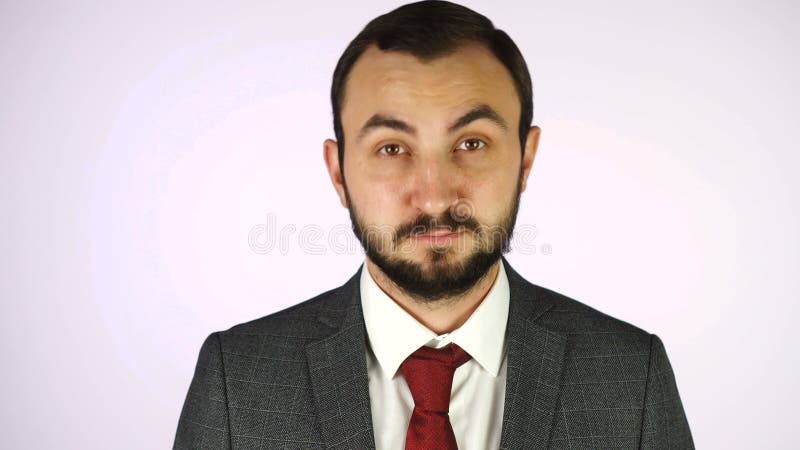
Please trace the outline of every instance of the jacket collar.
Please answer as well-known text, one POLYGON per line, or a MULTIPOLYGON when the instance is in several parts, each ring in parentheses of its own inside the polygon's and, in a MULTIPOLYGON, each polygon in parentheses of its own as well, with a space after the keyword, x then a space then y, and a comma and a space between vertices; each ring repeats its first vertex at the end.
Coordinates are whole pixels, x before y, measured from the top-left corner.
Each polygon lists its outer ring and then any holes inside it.
MULTIPOLYGON (((517 273, 503 256, 502 260, 507 275, 510 289, 509 317, 506 332, 508 367, 500 449, 544 448, 548 444, 559 392, 559 383, 567 340, 565 335, 549 329, 536 321, 555 304, 548 291, 530 283, 517 273)), ((371 415, 366 360, 366 332, 359 289, 362 266, 344 285, 334 291, 332 301, 319 310, 318 320, 332 329, 328 335, 306 345, 306 355, 322 433, 327 447, 375 449, 371 415)))
POLYGON ((511 289, 509 321, 506 333, 508 352, 507 375, 503 422, 500 449, 533 449, 546 448, 550 438, 554 415, 559 395, 560 378, 564 362, 567 338, 565 334, 549 329, 539 320, 543 314, 554 306, 555 301, 547 290, 530 283, 517 273, 503 257, 511 289))
POLYGON ((330 335, 306 345, 306 356, 321 430, 327 448, 356 448, 375 449, 370 406, 366 359, 365 329, 358 288, 360 273, 360 268, 354 276, 333 293, 334 298, 320 309, 318 320, 332 328, 330 335))

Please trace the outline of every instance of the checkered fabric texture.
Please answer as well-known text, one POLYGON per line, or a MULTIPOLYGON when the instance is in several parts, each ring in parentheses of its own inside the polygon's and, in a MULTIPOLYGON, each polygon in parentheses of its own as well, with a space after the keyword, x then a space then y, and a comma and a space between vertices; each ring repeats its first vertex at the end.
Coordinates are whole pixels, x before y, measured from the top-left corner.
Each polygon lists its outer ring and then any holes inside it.
MULTIPOLYGON (((345 285, 280 312, 209 335, 203 344, 178 424, 173 449, 209 450, 322 449, 374 449, 366 361, 366 332, 360 304, 359 271, 345 285)), ((500 449, 694 449, 693 441, 664 345, 656 336, 557 293, 532 284, 515 272, 503 257, 510 288, 510 307, 507 337, 508 371, 500 449)))

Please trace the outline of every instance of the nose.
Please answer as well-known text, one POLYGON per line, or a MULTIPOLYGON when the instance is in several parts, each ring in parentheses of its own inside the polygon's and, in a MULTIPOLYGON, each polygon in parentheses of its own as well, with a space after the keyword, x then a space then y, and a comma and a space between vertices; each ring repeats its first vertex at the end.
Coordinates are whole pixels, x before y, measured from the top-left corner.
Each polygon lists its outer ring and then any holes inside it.
POLYGON ((411 199, 412 205, 421 212, 433 217, 438 217, 449 211, 450 207, 458 200, 459 191, 458 187, 459 177, 457 169, 452 162, 444 158, 427 158, 418 162, 415 168, 415 175, 412 179, 412 194, 411 199))

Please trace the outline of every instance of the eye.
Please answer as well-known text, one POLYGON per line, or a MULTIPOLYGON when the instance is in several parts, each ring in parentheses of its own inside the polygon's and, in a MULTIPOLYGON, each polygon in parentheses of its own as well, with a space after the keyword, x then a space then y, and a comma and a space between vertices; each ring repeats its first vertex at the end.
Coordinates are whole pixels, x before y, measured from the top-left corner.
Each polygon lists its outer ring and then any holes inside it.
POLYGON ((486 143, 483 140, 475 138, 471 138, 463 141, 456 149, 460 150, 473 151, 479 150, 485 147, 486 143))
POLYGON ((388 156, 394 156, 399 155, 407 151, 402 145, 391 143, 393 144, 388 144, 381 146, 378 150, 379 153, 382 153, 388 156))

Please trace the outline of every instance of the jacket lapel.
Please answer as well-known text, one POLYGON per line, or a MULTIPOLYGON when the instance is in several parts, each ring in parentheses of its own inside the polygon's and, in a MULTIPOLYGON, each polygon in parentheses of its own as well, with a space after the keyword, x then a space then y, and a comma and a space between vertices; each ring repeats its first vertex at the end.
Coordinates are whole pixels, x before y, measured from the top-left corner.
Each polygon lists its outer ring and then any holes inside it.
MULTIPOLYGON (((510 293, 510 309, 506 333, 507 351, 507 379, 500 449, 506 450, 547 448, 549 441, 559 394, 559 386, 567 339, 565 335, 550 330, 535 322, 541 315, 553 306, 551 300, 541 294, 541 290, 524 279, 502 258, 509 281, 510 293)), ((375 449, 369 397, 369 386, 366 364, 366 334, 361 305, 359 284, 361 269, 333 295, 338 297, 332 304, 341 305, 341 309, 321 309, 318 320, 332 329, 329 335, 306 345, 306 353, 319 421, 326 447, 332 449, 375 449)))
POLYGON ((559 391, 560 377, 563 365, 567 339, 565 335, 549 330, 535 322, 538 317, 553 306, 548 297, 536 294, 541 292, 512 269, 503 257, 510 288, 510 306, 508 324, 506 332, 507 352, 507 375, 503 422, 500 449, 539 449, 548 447, 559 391))
POLYGON ((366 359, 365 327, 361 307, 359 284, 361 268, 353 277, 333 294, 339 297, 330 304, 341 305, 342 309, 333 310, 322 309, 317 319, 332 328, 331 335, 306 345, 306 353, 319 421, 326 447, 330 449, 375 449, 371 414, 366 359))

